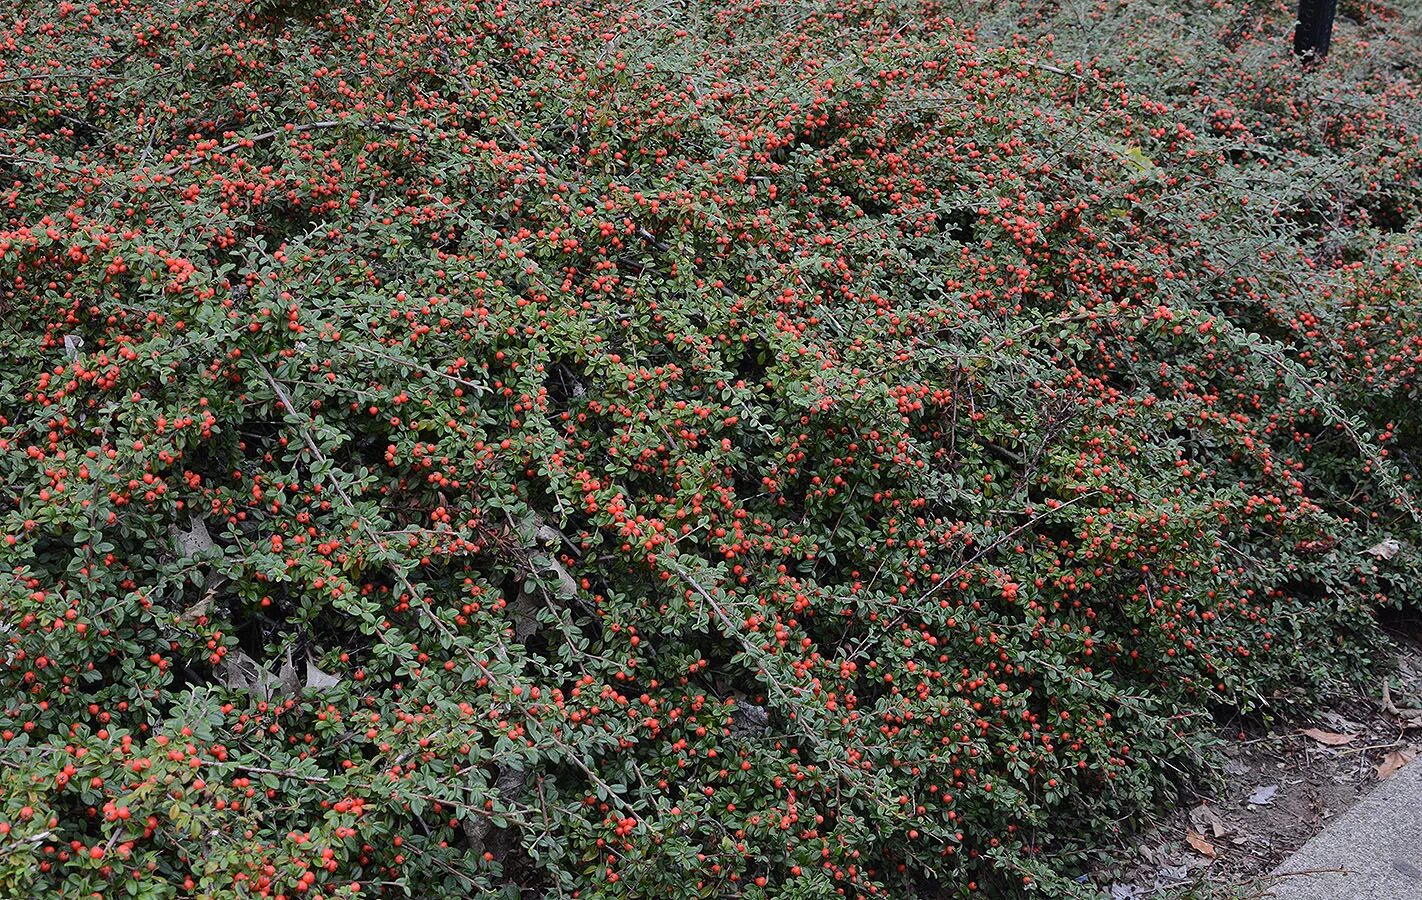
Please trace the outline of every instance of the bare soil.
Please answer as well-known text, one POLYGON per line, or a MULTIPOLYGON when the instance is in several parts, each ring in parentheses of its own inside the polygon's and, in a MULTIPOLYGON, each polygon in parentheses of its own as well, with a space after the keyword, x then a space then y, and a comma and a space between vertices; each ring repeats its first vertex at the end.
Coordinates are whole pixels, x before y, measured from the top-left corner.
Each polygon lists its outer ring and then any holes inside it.
POLYGON ((1344 692, 1307 719, 1229 727, 1221 736, 1226 740, 1224 782, 1218 792, 1184 797, 1180 808, 1162 818, 1155 829, 1137 837, 1134 844, 1093 880, 1115 900, 1173 897, 1259 897, 1271 872, 1296 850, 1403 764, 1422 765, 1422 650, 1422 618, 1398 616, 1387 624, 1399 650, 1385 703, 1382 680, 1344 692))

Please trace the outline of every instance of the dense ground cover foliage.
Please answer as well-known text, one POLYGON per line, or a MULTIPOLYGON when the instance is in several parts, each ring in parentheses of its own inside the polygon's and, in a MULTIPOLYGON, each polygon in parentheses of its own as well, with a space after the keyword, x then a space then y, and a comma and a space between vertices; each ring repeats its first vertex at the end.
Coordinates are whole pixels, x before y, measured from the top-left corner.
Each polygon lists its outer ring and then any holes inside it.
POLYGON ((1422 300, 1411 227, 1422 203, 1413 18, 1381 3, 1351 8, 1326 66, 1305 74, 1289 55, 1283 3, 1004 7, 982 21, 940 4, 337 3, 134 0, 23 6, 0 43, 0 614, 0 894, 7 896, 942 897, 1070 892, 1086 856, 1207 766, 1211 716, 1302 702, 1327 683, 1376 665, 1378 609, 1416 599, 1422 300))

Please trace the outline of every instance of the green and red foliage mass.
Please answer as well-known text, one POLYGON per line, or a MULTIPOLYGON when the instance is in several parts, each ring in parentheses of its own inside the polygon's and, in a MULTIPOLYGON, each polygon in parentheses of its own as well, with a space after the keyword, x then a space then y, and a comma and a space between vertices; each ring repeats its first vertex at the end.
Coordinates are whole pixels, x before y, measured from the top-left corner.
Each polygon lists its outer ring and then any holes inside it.
POLYGON ((1417 602, 1422 260, 1409 229, 1422 207, 1416 16, 1379 3, 1347 8, 1327 64, 1305 73, 1289 53, 1287 3, 1105 3, 1049 13, 1029 2, 964 22, 957 4, 839 0, 821 5, 575 0, 21 2, 0 40, 0 534, 0 894, 9 897, 921 897, 1067 895, 1089 856, 1212 765, 1207 735, 1218 715, 1281 708, 1377 665, 1379 609, 1417 602))

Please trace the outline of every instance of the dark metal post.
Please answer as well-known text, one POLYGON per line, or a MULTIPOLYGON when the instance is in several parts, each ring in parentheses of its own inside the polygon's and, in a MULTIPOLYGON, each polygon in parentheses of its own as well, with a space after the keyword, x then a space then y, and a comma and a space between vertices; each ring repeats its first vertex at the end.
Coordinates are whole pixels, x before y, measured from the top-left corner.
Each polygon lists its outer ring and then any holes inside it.
POLYGON ((1304 59, 1305 65, 1325 58, 1328 52, 1336 9, 1336 0, 1299 0, 1298 19, 1294 36, 1294 52, 1304 59))

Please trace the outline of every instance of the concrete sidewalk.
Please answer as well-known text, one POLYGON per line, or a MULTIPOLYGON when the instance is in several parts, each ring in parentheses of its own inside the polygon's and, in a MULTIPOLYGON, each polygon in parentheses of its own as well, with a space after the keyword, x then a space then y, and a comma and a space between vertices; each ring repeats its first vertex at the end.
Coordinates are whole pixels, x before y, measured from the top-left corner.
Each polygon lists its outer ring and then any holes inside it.
POLYGON ((1271 875, 1271 887, 1263 894, 1281 900, 1422 900, 1422 759, 1418 759, 1399 770, 1282 863, 1271 875))

